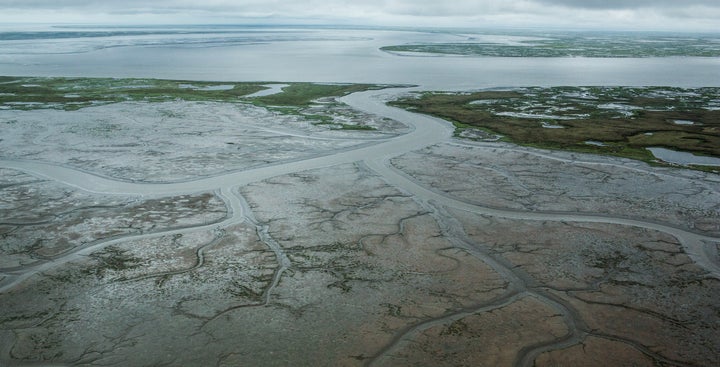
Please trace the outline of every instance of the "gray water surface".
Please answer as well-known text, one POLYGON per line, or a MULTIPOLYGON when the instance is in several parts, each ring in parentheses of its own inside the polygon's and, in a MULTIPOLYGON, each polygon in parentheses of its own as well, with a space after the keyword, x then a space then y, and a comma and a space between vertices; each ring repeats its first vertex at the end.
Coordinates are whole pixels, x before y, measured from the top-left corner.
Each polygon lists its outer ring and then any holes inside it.
POLYGON ((716 166, 720 166, 720 158, 704 156, 698 156, 691 153, 671 150, 669 149, 657 147, 646 148, 656 157, 666 162, 683 165, 695 165, 716 166))
POLYGON ((601 85, 645 86, 649 85, 687 87, 720 86, 720 58, 684 57, 650 58, 530 58, 427 56, 399 56, 380 51, 381 46, 418 42, 447 42, 463 38, 450 33, 387 30, 305 29, 279 29, 260 28, 250 32, 246 28, 242 34, 224 33, 142 35, 115 37, 83 37, 64 39, 33 39, 18 41, 0 41, 0 75, 111 77, 132 77, 222 81, 355 82, 420 85, 427 89, 449 90, 523 86, 554 86, 601 85))

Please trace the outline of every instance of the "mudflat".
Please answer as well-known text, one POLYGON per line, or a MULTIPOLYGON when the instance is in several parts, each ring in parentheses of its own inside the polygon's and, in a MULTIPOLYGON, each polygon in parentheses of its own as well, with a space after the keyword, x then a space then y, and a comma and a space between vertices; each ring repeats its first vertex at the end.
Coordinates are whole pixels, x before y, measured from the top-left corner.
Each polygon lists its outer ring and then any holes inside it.
POLYGON ((104 97, 102 103, 66 109, 67 100, 0 109, 3 134, 0 144, 0 362, 4 365, 310 365, 556 366, 561 365, 713 365, 718 363, 720 206, 720 177, 712 172, 651 165, 638 160, 453 137, 455 126, 441 119, 386 105, 407 88, 381 89, 388 86, 318 86, 288 83, 265 95, 249 97, 267 83, 241 87, 244 94, 228 96, 232 83, 164 82, 164 90, 152 99, 104 97))

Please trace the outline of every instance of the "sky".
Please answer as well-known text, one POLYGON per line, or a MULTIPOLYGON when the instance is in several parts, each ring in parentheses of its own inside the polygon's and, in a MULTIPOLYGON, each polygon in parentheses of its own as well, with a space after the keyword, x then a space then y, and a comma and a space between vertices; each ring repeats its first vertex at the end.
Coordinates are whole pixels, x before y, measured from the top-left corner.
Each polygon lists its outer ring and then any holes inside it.
POLYGON ((508 28, 539 28, 680 31, 701 31, 720 32, 720 0, 119 0, 0 0, 0 24, 29 23, 144 24, 258 24, 262 23, 281 24, 306 24, 439 27, 508 28))

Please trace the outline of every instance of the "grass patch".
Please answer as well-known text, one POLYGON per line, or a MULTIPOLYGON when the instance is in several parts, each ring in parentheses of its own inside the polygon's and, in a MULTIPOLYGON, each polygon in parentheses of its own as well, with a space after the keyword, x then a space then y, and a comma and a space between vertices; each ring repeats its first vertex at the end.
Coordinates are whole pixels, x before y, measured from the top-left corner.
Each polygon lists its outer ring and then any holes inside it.
POLYGON ((335 123, 332 121, 334 121, 332 117, 327 115, 313 114, 303 114, 304 117, 308 120, 314 121, 313 122, 313 124, 318 125, 329 125, 335 123))
POLYGON ((358 125, 346 124, 342 123, 344 124, 339 124, 341 129, 344 130, 366 130, 364 131, 376 130, 374 127, 365 125, 358 125))
POLYGON ((163 102, 176 100, 197 101, 237 102, 240 97, 265 89, 260 83, 230 83, 161 80, 155 79, 122 79, 100 78, 6 78, 0 80, 8 80, 0 85, 0 103, 10 108, 22 110, 44 108, 75 110, 88 106, 129 101, 163 102), (213 87, 223 86, 232 85, 232 89, 214 90, 213 87))
POLYGON ((0 76, 0 108, 19 110, 48 109, 75 110, 87 107, 113 103, 133 101, 157 103, 179 100, 188 101, 205 101, 231 103, 250 103, 280 114, 301 116, 317 125, 331 125, 342 130, 375 130, 370 126, 336 123, 331 111, 339 103, 317 102, 322 99, 340 97, 356 92, 381 89, 394 86, 390 85, 358 84, 331 84, 291 83, 280 93, 262 97, 248 98, 244 97, 267 88, 264 82, 213 82, 151 79, 77 78, 48 78, 0 76))
POLYGON ((720 88, 704 88, 690 89, 655 87, 639 88, 614 87, 559 87, 555 88, 527 88, 508 91, 496 91, 469 93, 423 93, 417 98, 411 97, 391 102, 392 105, 450 120, 456 126, 456 137, 462 130, 472 128, 504 136, 503 140, 523 145, 541 148, 616 156, 651 162, 656 160, 646 147, 660 147, 720 158, 720 111, 714 108, 719 102, 720 88), (693 121, 692 125, 675 124, 675 120, 693 121), (602 146, 588 145, 587 141, 603 142, 602 146), (560 126, 563 128, 546 128, 549 126, 560 126))

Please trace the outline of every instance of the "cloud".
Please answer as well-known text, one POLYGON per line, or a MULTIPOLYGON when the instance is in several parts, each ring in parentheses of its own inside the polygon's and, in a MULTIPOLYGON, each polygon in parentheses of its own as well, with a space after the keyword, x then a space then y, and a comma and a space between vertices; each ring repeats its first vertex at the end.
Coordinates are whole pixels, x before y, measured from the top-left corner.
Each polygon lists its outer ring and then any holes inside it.
POLYGON ((503 1, 491 0, 458 0, 448 1, 426 0, 365 0, 361 1, 339 0, 230 0, 206 0, 202 1, 192 0, 125 0, 121 1, 93 0, 0 0, 0 7, 7 9, 115 9, 132 8, 141 9, 146 8, 163 9, 198 9, 240 11, 263 9, 272 9, 278 11, 294 9, 321 11, 323 9, 329 10, 347 8, 377 9, 387 11, 397 10, 408 13, 431 13, 439 15, 459 15, 497 9, 510 9, 522 7, 532 3, 582 9, 605 9, 682 8, 694 6, 720 7, 718 0, 507 0, 503 1))
POLYGON ((583 9, 645 9, 684 8, 692 6, 713 6, 718 7, 720 4, 717 0, 535 0, 539 2, 550 5, 558 5, 572 8, 583 9))
POLYGON ((219 23, 283 21, 336 24, 399 25, 477 27, 552 27, 625 29, 632 28, 666 30, 668 25, 677 29, 720 29, 720 22, 712 18, 720 13, 720 0, 456 0, 448 1, 426 0, 171 0, 128 0, 118 1, 96 0, 0 0, 0 22, 74 22, 97 23, 219 23))

